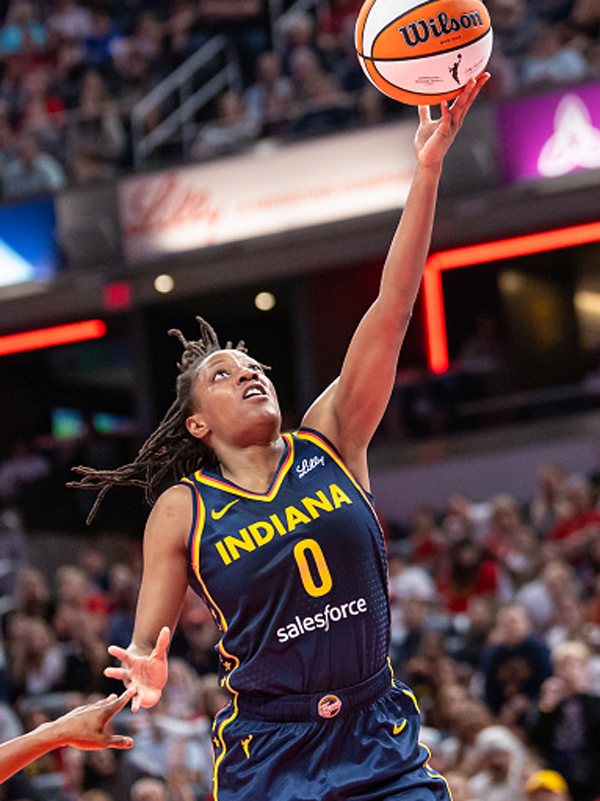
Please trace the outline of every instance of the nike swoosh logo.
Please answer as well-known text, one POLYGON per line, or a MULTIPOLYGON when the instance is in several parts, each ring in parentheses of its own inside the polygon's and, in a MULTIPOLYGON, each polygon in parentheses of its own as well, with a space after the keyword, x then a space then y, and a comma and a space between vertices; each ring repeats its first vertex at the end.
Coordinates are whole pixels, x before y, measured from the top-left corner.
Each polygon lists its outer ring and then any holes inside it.
POLYGON ((235 504, 241 499, 236 499, 231 502, 221 509, 222 510, 217 511, 214 509, 211 510, 211 515, 214 520, 218 520, 223 517, 226 512, 235 504))
POLYGON ((397 735, 404 730, 405 727, 407 722, 406 720, 407 719, 403 720, 401 724, 397 724, 395 723, 393 727, 393 735, 397 735))

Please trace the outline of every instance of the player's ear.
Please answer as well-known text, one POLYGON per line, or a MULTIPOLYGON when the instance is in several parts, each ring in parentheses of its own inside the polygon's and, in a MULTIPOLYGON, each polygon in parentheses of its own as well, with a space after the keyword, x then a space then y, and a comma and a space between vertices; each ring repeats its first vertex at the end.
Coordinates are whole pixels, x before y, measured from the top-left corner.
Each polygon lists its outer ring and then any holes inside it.
POLYGON ((195 413, 187 418, 185 422, 187 429, 192 436, 199 439, 203 439, 208 432, 208 427, 201 414, 199 413, 195 413))

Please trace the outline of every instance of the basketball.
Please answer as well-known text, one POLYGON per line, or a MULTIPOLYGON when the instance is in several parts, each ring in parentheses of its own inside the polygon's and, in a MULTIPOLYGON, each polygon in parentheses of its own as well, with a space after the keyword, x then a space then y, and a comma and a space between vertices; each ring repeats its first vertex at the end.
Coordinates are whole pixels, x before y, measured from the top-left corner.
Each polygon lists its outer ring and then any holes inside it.
POLYGON ((471 78, 475 78, 483 72, 491 55, 493 35, 489 13, 484 4, 478 0, 366 0, 359 12, 355 29, 355 45, 358 59, 369 80, 383 93, 393 99, 411 105, 432 105, 454 98, 471 78))

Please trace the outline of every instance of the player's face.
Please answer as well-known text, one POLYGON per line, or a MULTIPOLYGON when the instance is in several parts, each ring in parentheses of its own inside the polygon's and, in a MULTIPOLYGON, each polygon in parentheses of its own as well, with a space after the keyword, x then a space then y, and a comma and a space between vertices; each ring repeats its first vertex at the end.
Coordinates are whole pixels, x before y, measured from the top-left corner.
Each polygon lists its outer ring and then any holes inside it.
POLYGON ((236 441, 242 436, 271 438, 275 429, 278 434, 281 419, 280 410, 274 386, 267 376, 261 364, 243 352, 235 350, 222 350, 209 355, 200 366, 192 391, 195 412, 185 422, 191 434, 205 440, 210 444, 215 438, 236 441))

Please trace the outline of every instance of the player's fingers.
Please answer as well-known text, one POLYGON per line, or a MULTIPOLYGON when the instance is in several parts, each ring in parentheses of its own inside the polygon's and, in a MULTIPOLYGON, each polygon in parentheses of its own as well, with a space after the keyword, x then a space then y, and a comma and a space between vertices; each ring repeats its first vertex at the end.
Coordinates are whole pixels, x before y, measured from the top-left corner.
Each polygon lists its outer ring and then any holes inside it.
POLYGON ((165 626, 161 630, 158 636, 154 650, 154 655, 159 656, 163 656, 168 649, 170 642, 170 638, 171 636, 169 627, 165 626))
POLYGON ((128 668, 113 667, 105 668, 103 672, 106 677, 116 679, 121 681, 126 682, 130 681, 130 674, 128 668))
POLYGON ((424 124, 430 122, 431 118, 430 111, 430 107, 425 105, 419 105, 418 108, 419 123, 424 124))
POLYGON ((107 715, 111 716, 122 710, 129 702, 135 694, 135 687, 130 686, 119 696, 112 694, 105 701, 107 715))
POLYGON ((131 737, 123 735, 111 735, 108 739, 106 743, 108 747, 119 749, 129 749, 134 745, 134 741, 131 737))
POLYGON ((475 100, 482 88, 489 79, 491 77, 489 73, 484 72, 475 79, 471 79, 465 88, 465 91, 461 97, 462 102, 459 108, 463 118, 475 100))
POLYGON ((134 658, 124 649, 118 646, 114 645, 110 645, 107 650, 109 654, 115 657, 125 664, 130 665, 133 663, 134 658))

